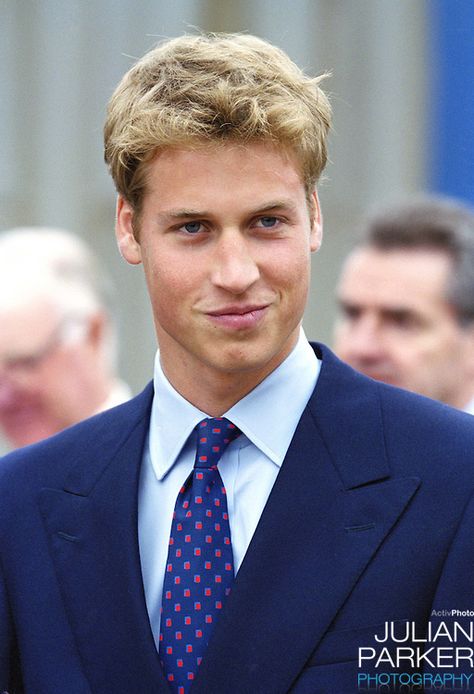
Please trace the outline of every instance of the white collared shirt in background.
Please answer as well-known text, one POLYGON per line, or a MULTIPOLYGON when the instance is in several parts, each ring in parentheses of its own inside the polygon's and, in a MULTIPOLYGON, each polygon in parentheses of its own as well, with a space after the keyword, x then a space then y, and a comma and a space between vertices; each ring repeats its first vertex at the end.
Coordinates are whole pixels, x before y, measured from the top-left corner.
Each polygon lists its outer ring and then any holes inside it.
POLYGON ((112 387, 105 401, 98 407, 94 415, 121 404, 131 399, 133 396, 131 389, 125 382, 117 378, 113 383, 112 387))
MULTIPOLYGON (((283 363, 253 390, 224 414, 233 423, 242 431, 241 435, 229 445, 219 462, 218 467, 226 489, 235 571, 239 569, 289 446, 297 425, 315 386, 319 373, 320 363, 302 330, 297 345, 283 363)), ((164 375, 157 355, 155 360, 154 381, 155 392, 151 413, 149 434, 141 467, 139 490, 138 521, 140 556, 147 608, 157 648, 159 635, 163 583, 173 511, 179 490, 193 469, 196 447, 196 433, 194 428, 207 414, 199 410, 181 396, 171 385, 164 375)))
POLYGON ((474 398, 472 398, 463 409, 463 411, 469 414, 474 415, 474 398))

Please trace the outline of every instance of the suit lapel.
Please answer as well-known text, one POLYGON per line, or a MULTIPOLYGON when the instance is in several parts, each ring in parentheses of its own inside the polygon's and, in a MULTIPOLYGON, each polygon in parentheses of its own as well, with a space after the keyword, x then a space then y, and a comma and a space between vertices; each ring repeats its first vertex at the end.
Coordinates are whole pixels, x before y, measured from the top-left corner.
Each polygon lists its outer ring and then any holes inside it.
POLYGON ((41 509, 49 535, 52 554, 65 606, 87 676, 94 691, 168 691, 160 666, 149 623, 144 596, 138 548, 137 499, 140 462, 148 428, 151 393, 150 388, 129 407, 121 408, 121 416, 97 418, 97 427, 92 436, 75 434, 82 448, 78 453, 79 464, 73 468, 63 489, 43 489, 40 498, 41 509), (94 441, 101 441, 101 450, 95 450, 94 441))
MULTIPOLYGON (((193 689, 196 694, 221 690, 236 694, 245 691, 287 691, 335 617, 369 561, 416 491, 417 479, 390 479, 384 445, 380 407, 374 386, 338 362, 331 354, 323 351, 323 365, 316 390, 306 408, 240 570, 231 595, 212 638, 193 689)), ((150 389, 133 406, 120 408, 120 415, 100 417, 94 434, 73 439, 82 443, 73 470, 62 490, 42 490, 41 507, 50 538, 52 553, 69 620, 92 688, 96 691, 168 691, 156 653, 145 604, 138 549, 137 514, 137 489, 140 460, 149 422, 150 389), (95 450, 94 441, 99 440, 105 455, 95 450)))
POLYGON ((414 494, 419 483, 416 479, 390 479, 384 445, 380 408, 373 386, 325 353, 317 388, 304 413, 238 575, 231 595, 213 636, 196 681, 194 692, 224 691, 235 693, 246 691, 273 692, 287 691, 330 625, 373 555, 414 494))

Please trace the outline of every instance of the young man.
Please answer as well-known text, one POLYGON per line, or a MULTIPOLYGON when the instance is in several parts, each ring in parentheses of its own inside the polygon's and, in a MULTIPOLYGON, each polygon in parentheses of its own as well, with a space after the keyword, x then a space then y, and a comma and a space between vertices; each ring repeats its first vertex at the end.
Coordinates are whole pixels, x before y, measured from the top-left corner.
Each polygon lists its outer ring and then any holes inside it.
MULTIPOLYGON (((308 78, 279 50, 252 36, 185 37, 165 43, 145 56, 123 79, 111 100, 105 132, 106 158, 118 189, 117 238, 126 261, 143 265, 151 299, 159 346, 153 384, 134 400, 35 447, 6 457, 0 468, 0 559, 0 685, 9 690, 40 694, 154 692, 253 694, 351 692, 358 690, 358 648, 370 646, 384 622, 406 620, 425 630, 445 559, 474 484, 470 455, 474 442, 471 419, 410 394, 377 384, 344 366, 322 345, 309 345, 300 329, 309 280, 310 255, 320 244, 321 220, 315 186, 325 162, 330 109, 317 81, 308 78)), ((365 659, 363 674, 375 667, 365 659)))
POLYGON ((397 205, 380 209, 364 222, 365 235, 347 258, 339 281, 338 294, 340 313, 335 329, 335 350, 339 357, 363 373, 377 379, 436 399, 474 414, 474 213, 459 202, 444 198, 422 197, 397 205))

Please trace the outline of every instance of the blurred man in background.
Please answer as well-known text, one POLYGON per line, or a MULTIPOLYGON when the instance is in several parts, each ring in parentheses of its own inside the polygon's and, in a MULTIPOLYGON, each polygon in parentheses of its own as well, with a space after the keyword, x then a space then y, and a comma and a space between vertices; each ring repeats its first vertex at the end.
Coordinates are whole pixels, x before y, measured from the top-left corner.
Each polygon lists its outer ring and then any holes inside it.
POLYGON ((51 435, 85 418, 130 398, 129 388, 115 376, 117 348, 115 328, 110 309, 110 286, 102 268, 85 243, 68 231, 43 228, 20 228, 0 233, 0 428, 13 448, 32 443, 51 435))
POLYGON ((380 210, 365 221, 365 235, 344 263, 337 291, 340 312, 335 331, 335 350, 341 358, 358 370, 376 379, 425 395, 474 414, 474 214, 466 207, 450 199, 423 197, 404 204, 380 210))

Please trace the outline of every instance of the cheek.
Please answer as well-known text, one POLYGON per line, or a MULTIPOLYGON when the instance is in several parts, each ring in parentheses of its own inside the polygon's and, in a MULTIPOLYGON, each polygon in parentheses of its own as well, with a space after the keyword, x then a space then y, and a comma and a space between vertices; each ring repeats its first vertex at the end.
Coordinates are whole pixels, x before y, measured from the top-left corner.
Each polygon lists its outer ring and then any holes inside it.
POLYGON ((348 352, 347 351, 350 346, 350 341, 352 334, 355 329, 355 325, 341 318, 339 318, 334 327, 334 349, 339 356, 345 358, 348 352))
POLYGON ((59 373, 48 370, 46 373, 42 374, 40 379, 38 379, 37 395, 42 407, 43 413, 50 417, 56 418, 61 416, 63 412, 68 410, 69 402, 75 397, 76 389, 70 382, 70 377, 68 373, 59 373))
POLYGON ((411 340, 407 339, 399 345, 397 353, 397 358, 403 369, 419 377, 423 377, 423 374, 429 374, 443 362, 445 357, 445 350, 440 348, 439 340, 433 338, 433 335, 426 334, 411 340))
POLYGON ((186 325, 188 321, 187 316, 187 307, 191 306, 196 293, 196 284, 193 280, 193 274, 187 269, 176 270, 176 266, 162 267, 146 274, 146 278, 153 314, 155 322, 169 329, 178 324, 186 325))
POLYGON ((90 361, 78 345, 77 350, 73 347, 59 349, 58 353, 53 357, 45 367, 43 371, 41 380, 42 390, 45 396, 52 405, 56 403, 67 403, 74 399, 76 393, 80 392, 84 386, 84 378, 85 374, 90 367, 90 361))
POLYGON ((443 361, 445 357, 451 353, 457 342, 454 335, 450 329, 443 330, 441 324, 420 336, 414 346, 417 350, 418 360, 422 363, 424 360, 432 362, 443 361))
POLYGON ((272 242, 269 246, 264 248, 264 252, 259 257, 256 253, 255 259, 268 276, 273 276, 289 283, 297 278, 301 278, 302 283, 309 274, 311 265, 311 256, 308 243, 297 236, 294 238, 272 242))
POLYGON ((310 260, 310 256, 299 248, 298 252, 290 256, 290 262, 288 262, 288 256, 282 258, 280 262, 275 264, 275 272, 276 280, 281 286, 286 288, 295 299, 305 300, 309 285, 311 265, 310 260))
POLYGON ((170 297, 179 296, 180 293, 186 293, 187 285, 191 285, 190 278, 192 275, 192 269, 184 261, 184 257, 177 260, 174 254, 167 254, 163 253, 160 255, 155 255, 150 258, 145 255, 143 261, 143 268, 148 288, 152 301, 160 302, 170 297))

